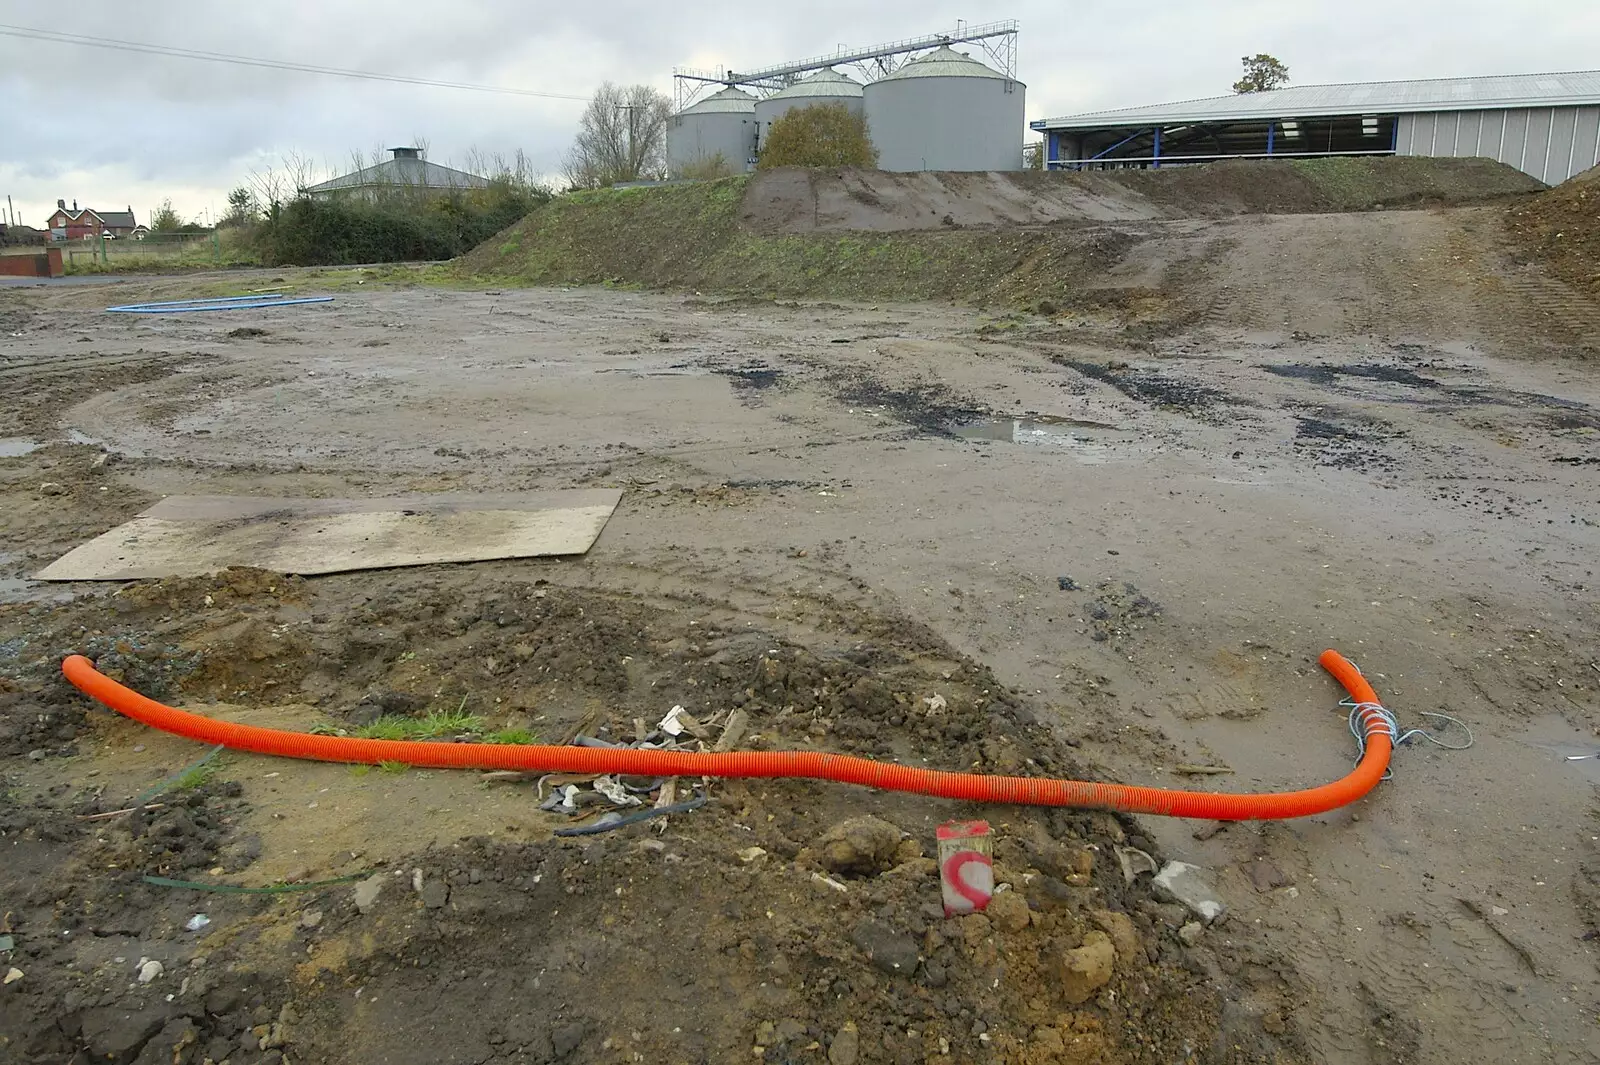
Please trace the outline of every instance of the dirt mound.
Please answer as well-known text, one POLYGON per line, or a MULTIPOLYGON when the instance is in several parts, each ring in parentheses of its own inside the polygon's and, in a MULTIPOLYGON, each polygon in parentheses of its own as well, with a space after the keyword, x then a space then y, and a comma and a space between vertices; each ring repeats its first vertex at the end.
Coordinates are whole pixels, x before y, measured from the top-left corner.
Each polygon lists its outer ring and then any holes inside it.
POLYGON ((459 277, 503 283, 640 285, 770 298, 799 297, 909 301, 935 299, 1030 305, 1107 271, 1139 238, 1119 229, 948 229, 943 232, 870 232, 760 235, 738 221, 747 180, 735 179, 663 188, 608 191, 561 198, 454 264, 459 277))
MULTIPOLYGON (((298 850, 291 885, 357 875, 367 881, 271 895, 201 894, 145 878, 258 880, 281 815, 262 812, 277 778, 305 779, 306 764, 254 762, 183 775, 146 811, 101 775, 77 778, 55 747, 39 754, 63 779, 29 806, 0 794, 0 832, 9 845, 0 880, 19 979, 0 1000, 0 1058, 60 1062, 83 1046, 99 1061, 421 1062, 802 1061, 1172 1061, 1204 1048, 1219 1062, 1293 1061, 1292 1052, 1249 1015, 1222 1009, 1227 984, 1209 935, 1201 946, 1183 911, 1124 881, 1116 847, 1156 848, 1127 821, 1081 811, 1007 810, 996 852, 996 877, 1014 892, 989 915, 948 921, 940 908, 931 826, 963 810, 933 800, 799 782, 711 784, 709 805, 693 814, 592 838, 551 839, 531 783, 494 826, 509 836, 415 844, 421 821, 382 818, 338 851, 298 850), (822 844, 834 823, 867 812, 893 827, 897 844, 867 866, 842 866, 822 844), (448 1045, 427 1037, 447 1026, 448 1045)), ((83 703, 53 672, 63 651, 90 650, 108 670, 178 701, 224 696, 262 721, 309 702, 326 708, 325 728, 343 728, 373 698, 395 714, 462 705, 504 724, 518 716, 546 733, 625 736, 668 705, 741 707, 750 719, 743 747, 834 749, 983 772, 1076 773, 1065 746, 1034 720, 1025 698, 915 624, 818 598, 804 639, 723 616, 708 602, 660 606, 613 593, 554 587, 487 568, 451 585, 420 571, 304 582, 255 571, 150 583, 39 613, 0 612, 0 675, 15 697, 0 712, 20 720, 83 703)), ((114 772, 107 750, 152 735, 97 712, 74 716, 77 747, 114 772)), ((325 786, 294 812, 311 842, 338 822, 325 786)), ((429 788, 431 774, 410 773, 392 786, 429 788)))
POLYGON ((1462 203, 1531 191, 1538 183, 1512 169, 1482 160, 1334 159, 1290 162, 1238 162, 1164 170, 1093 173, 960 174, 782 170, 746 178, 645 189, 608 190, 562 196, 452 265, 457 278, 493 283, 634 285, 755 297, 911 301, 934 299, 1061 311, 1117 322, 1142 333, 1171 329, 1206 313, 1209 302, 1186 300, 1182 285, 1167 284, 1174 263, 1220 255, 1218 241, 1173 220, 1360 211, 1383 207, 1462 203))
POLYGON ((1479 159, 1353 158, 1303 161, 1242 160, 1165 169, 1088 172, 895 173, 854 169, 815 170, 783 169, 757 174, 750 182, 741 206, 740 223, 752 231, 768 235, 843 230, 883 232, 973 226, 1010 226, 1065 222, 1111 222, 1260 213, 1297 213, 1364 210, 1425 204, 1461 204, 1536 191, 1538 183, 1510 166, 1479 159))
POLYGON ((1584 291, 1600 296, 1600 166, 1576 176, 1547 192, 1513 206, 1507 214, 1507 228, 1515 240, 1532 255, 1548 263, 1553 272, 1584 291))

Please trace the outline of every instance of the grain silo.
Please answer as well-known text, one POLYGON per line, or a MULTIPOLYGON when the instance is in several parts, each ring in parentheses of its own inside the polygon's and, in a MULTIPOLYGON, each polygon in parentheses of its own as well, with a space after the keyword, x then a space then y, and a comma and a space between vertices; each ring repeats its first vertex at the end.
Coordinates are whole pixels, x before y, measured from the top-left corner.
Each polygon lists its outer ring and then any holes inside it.
POLYGON ((892 171, 946 170, 951 171, 1020 171, 1025 123, 1024 84, 944 45, 864 88, 864 108, 872 140, 879 153, 879 168, 892 171))
POLYGON ((720 154, 733 174, 748 170, 755 155, 756 137, 755 97, 733 86, 728 86, 715 94, 681 111, 672 117, 668 131, 668 163, 672 176, 680 177, 685 167, 710 160, 720 154))
POLYGON ((764 143, 774 121, 792 109, 821 104, 844 104, 853 114, 860 115, 863 111, 863 89, 860 84, 828 67, 756 103, 755 114, 759 132, 759 143, 764 143))

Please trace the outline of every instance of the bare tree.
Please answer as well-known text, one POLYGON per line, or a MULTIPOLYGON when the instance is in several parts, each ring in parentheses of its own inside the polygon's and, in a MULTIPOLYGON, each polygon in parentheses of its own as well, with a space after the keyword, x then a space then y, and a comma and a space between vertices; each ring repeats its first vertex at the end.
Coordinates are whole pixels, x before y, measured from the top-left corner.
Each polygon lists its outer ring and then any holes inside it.
POLYGON ((597 90, 581 118, 579 131, 562 169, 572 188, 596 188, 629 181, 663 179, 666 171, 666 136, 672 103, 666 95, 647 85, 619 86, 607 81, 597 90))

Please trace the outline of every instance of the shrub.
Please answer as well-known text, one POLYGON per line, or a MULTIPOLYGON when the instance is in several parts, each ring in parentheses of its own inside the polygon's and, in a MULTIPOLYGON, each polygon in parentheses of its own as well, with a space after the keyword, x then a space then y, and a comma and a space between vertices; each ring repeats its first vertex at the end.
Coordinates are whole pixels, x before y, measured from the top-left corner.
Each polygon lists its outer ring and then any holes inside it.
POLYGON ((253 235, 264 265, 345 265, 357 263, 449 259, 466 252, 507 227, 550 199, 550 193, 542 187, 498 177, 488 187, 441 196, 421 196, 401 186, 373 197, 318 199, 304 197, 271 206, 253 235))
POLYGON ((732 176, 734 172, 725 155, 720 151, 710 156, 703 157, 681 165, 676 176, 686 180, 700 180, 707 181, 732 176))
POLYGON ((878 154, 870 139, 864 116, 854 113, 844 103, 816 104, 791 110, 773 123, 759 156, 758 170, 786 166, 821 167, 845 166, 870 168, 876 166, 878 154))

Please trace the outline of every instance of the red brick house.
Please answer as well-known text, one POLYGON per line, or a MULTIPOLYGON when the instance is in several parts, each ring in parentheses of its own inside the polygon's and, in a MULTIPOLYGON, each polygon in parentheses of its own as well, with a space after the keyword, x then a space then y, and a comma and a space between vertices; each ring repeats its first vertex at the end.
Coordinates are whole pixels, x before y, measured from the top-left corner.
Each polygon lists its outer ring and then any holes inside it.
POLYGON ((126 238, 141 228, 136 222, 131 205, 124 212, 108 211, 97 211, 87 208, 79 209, 76 200, 69 209, 64 200, 58 200, 57 210, 50 215, 46 225, 55 240, 87 239, 97 237, 103 234, 117 238, 126 238))

